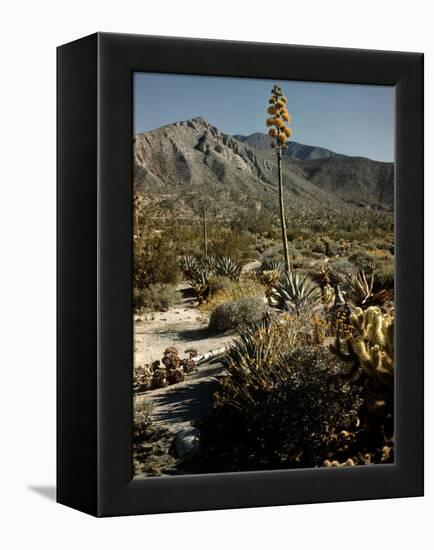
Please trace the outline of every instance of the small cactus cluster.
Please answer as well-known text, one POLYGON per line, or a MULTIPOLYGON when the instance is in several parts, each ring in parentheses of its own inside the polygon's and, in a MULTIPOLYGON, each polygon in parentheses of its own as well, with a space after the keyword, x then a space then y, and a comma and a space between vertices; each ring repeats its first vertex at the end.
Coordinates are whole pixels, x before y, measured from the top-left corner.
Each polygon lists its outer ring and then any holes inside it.
POLYGON ((176 347, 170 346, 165 351, 162 360, 155 361, 150 365, 140 365, 135 367, 134 372, 134 383, 133 385, 134 391, 145 391, 151 389, 155 389, 178 383, 184 380, 186 374, 196 371, 196 364, 194 359, 197 354, 196 349, 189 349, 185 351, 188 357, 180 358, 176 347))
POLYGON ((136 391, 144 391, 150 388, 152 384, 153 374, 151 367, 146 364, 144 365, 138 365, 134 367, 133 390, 136 391))
POLYGON ((268 134, 271 139, 271 148, 287 149, 287 145, 286 144, 292 134, 292 130, 287 126, 291 121, 291 117, 287 109, 287 99, 283 94, 282 90, 279 86, 274 85, 271 91, 272 94, 269 100, 269 105, 267 112, 270 116, 266 121, 267 128, 269 126, 268 134))
POLYGON ((393 313, 383 313, 379 307, 373 306, 363 310, 357 307, 350 317, 350 322, 353 329, 353 334, 345 340, 337 338, 335 344, 331 346, 331 350, 344 360, 354 364, 353 373, 357 374, 361 373, 365 379, 367 421, 369 425, 375 423, 378 428, 378 421, 389 438, 393 435, 393 404, 394 382, 394 320, 393 313))
POLYGON ((325 460, 323 464, 324 467, 338 467, 355 466, 355 464, 356 464, 352 458, 348 458, 345 462, 341 462, 341 463, 337 460, 325 460))

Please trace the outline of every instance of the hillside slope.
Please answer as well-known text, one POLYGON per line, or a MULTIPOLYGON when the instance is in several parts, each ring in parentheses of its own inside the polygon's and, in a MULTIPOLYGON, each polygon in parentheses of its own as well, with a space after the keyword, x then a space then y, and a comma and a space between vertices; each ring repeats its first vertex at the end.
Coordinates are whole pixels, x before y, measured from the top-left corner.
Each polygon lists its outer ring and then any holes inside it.
MULTIPOLYGON (((276 206, 277 167, 274 152, 270 149, 252 147, 247 143, 223 133, 202 118, 178 122, 152 131, 136 135, 134 139, 134 180, 136 189, 148 194, 168 199, 171 205, 175 199, 187 207, 187 203, 206 197, 214 202, 216 209, 262 207, 276 206)), ((340 208, 346 204, 391 209, 393 202, 393 164, 376 162, 368 159, 333 154, 330 158, 302 160, 288 158, 283 160, 283 171, 286 202, 290 208, 307 210, 318 208, 340 208)))
MULTIPOLYGON (((290 141, 284 155, 287 158, 302 160, 311 160, 341 156, 334 152, 328 149, 320 147, 302 144, 294 141, 290 141)), ((245 136, 243 135, 233 135, 234 138, 254 148, 264 150, 269 150, 270 146, 270 140, 267 134, 259 132, 245 136)))

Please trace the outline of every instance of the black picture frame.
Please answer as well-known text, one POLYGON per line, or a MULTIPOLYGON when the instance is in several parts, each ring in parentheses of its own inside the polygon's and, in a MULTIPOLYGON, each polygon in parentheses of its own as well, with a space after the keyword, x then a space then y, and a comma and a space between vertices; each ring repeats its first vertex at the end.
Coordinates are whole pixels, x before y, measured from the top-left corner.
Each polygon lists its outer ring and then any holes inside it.
POLYGON ((97 516, 106 516, 417 496, 423 495, 423 54, 392 52, 99 33, 58 47, 58 333, 57 502, 97 516), (396 332, 396 457, 395 464, 368 466, 164 477, 132 480, 132 367, 133 363, 132 268, 132 197, 133 75, 134 71, 264 78, 326 82, 390 85, 396 86, 396 332))

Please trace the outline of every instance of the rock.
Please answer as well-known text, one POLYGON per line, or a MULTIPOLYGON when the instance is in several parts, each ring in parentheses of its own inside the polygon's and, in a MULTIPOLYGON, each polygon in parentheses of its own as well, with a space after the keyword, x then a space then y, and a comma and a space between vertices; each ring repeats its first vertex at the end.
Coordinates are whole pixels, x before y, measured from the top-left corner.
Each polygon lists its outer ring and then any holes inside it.
POLYGON ((174 440, 174 450, 177 457, 182 460, 188 459, 193 457, 199 452, 200 448, 200 432, 197 428, 191 427, 178 432, 174 440))

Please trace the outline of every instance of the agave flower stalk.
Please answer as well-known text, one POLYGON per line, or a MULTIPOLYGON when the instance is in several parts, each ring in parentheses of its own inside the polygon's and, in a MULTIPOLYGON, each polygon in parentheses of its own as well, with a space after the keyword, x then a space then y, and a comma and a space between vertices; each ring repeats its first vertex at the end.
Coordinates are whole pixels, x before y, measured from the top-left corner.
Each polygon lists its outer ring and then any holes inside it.
POLYGON ((202 205, 203 225, 203 232, 204 252, 204 256, 207 257, 208 255, 208 251, 207 230, 207 226, 206 209, 205 204, 202 205))
POLYGON ((285 271, 289 272, 290 267, 285 215, 284 210, 283 187, 282 164, 282 153, 287 147, 287 142, 292 135, 292 131, 287 124, 291 123, 291 118, 286 107, 287 99, 283 94, 280 86, 274 85, 271 91, 272 94, 269 100, 269 106, 267 111, 270 116, 266 121, 266 124, 269 129, 268 134, 271 140, 271 147, 276 150, 278 169, 278 184, 280 213, 283 247, 284 251, 285 271))

